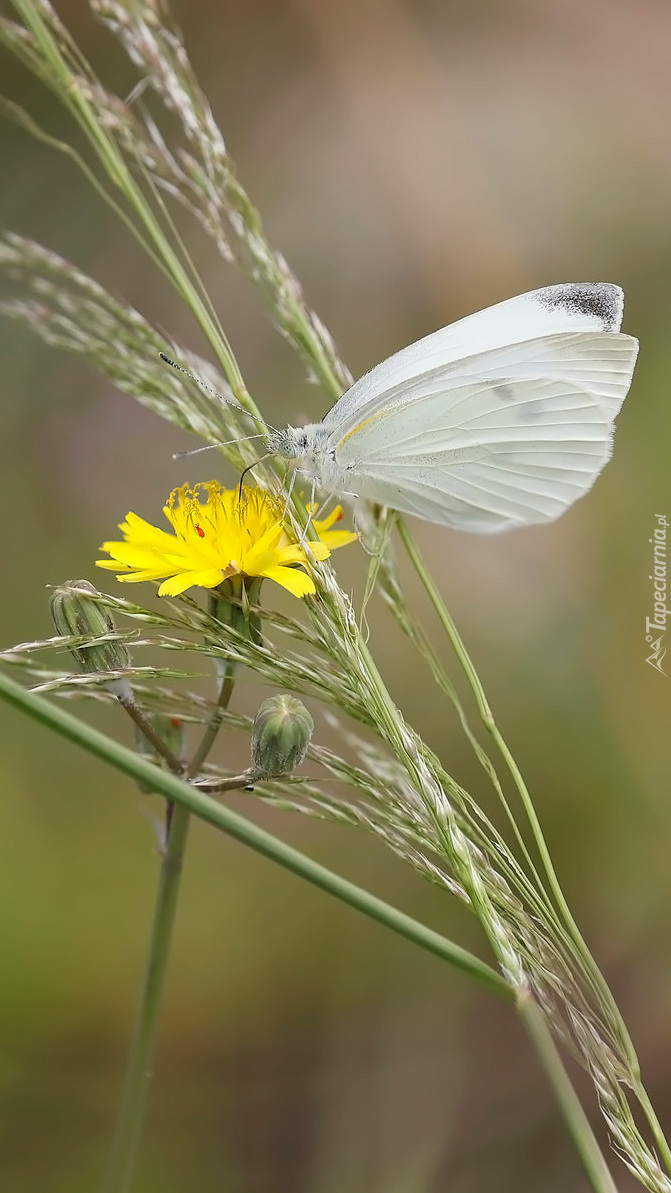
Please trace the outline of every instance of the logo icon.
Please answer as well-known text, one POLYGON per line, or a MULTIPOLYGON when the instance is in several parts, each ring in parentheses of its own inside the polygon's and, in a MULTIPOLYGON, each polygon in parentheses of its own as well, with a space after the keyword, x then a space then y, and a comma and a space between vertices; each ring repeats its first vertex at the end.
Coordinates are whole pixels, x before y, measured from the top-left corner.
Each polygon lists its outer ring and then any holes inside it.
POLYGON ((662 640, 665 635, 663 634, 653 641, 651 635, 646 636, 646 641, 651 645, 652 653, 644 660, 664 675, 669 675, 663 670, 662 663, 666 654, 666 647, 662 645, 662 640))

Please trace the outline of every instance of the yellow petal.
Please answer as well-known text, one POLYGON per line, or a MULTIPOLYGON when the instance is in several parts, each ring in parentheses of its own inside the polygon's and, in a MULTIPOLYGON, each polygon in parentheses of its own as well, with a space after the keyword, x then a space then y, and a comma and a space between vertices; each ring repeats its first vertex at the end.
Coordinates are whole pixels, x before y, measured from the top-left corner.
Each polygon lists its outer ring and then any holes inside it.
POLYGON ((158 596, 176 596, 192 587, 214 588, 223 580, 223 569, 211 569, 207 571, 193 572, 184 572, 165 580, 158 589, 158 596))
POLYGON ((311 578, 299 568, 278 566, 271 567, 264 571, 264 576, 275 581, 297 597, 302 597, 316 592, 315 585, 311 578))
POLYGON ((326 544, 330 550, 334 550, 357 540, 358 535, 354 532, 344 530, 330 531, 324 532, 321 536, 322 542, 326 544))

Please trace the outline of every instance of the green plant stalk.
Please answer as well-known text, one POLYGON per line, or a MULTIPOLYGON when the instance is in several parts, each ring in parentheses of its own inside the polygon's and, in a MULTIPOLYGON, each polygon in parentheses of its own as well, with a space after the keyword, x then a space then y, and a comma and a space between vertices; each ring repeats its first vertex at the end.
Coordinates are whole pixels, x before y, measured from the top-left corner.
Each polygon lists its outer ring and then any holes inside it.
POLYGON ((128 715, 143 735, 156 751, 166 762, 172 772, 178 774, 184 773, 184 766, 175 756, 155 730, 139 706, 135 703, 133 697, 127 699, 125 695, 115 692, 116 697, 128 715))
POLYGON ((23 687, 0 671, 0 697, 42 724, 141 783, 150 785, 152 789, 199 818, 357 910, 473 977, 498 995, 511 1002, 515 1001, 515 993, 497 971, 479 958, 359 887, 327 869, 233 811, 203 794, 191 785, 75 718, 69 713, 23 687))
MULTIPOLYGON (((519 987, 515 993, 517 1010, 555 1096, 558 1106, 584 1166, 586 1174, 595 1193, 617 1193, 616 1187, 584 1110, 569 1078, 541 1010, 526 987, 519 987)), ((367 647, 361 642, 360 648, 366 664, 366 669, 379 701, 377 713, 386 723, 388 738, 393 741, 397 711, 367 647)), ((602 977, 601 979, 612 1003, 612 997, 602 977)), ((479 916, 480 922, 484 927, 484 918, 479 916)), ((473 672, 478 684, 480 678, 473 672)), ((496 942, 490 939, 493 948, 496 942)))
MULTIPOLYGON (((449 677, 446 669, 437 656, 426 634, 404 603, 400 607, 394 599, 391 607, 399 625, 426 663, 435 681, 454 706, 462 728, 476 756, 492 784, 503 807, 523 856, 529 867, 528 875, 519 864, 515 866, 510 876, 518 885, 533 912, 551 922, 559 933, 562 927, 557 911, 546 890, 510 808, 492 761, 483 749, 471 727, 465 710, 449 677)), ((479 808, 479 819, 486 824, 492 840, 499 840, 499 832, 479 808)))
POLYGON ((521 772, 497 725, 480 679, 453 620, 406 525, 401 518, 397 523, 400 538, 449 640, 471 688, 481 720, 499 750, 519 794, 550 888, 563 923, 579 954, 585 976, 590 983, 626 1055, 633 1079, 632 1088, 650 1128, 666 1168, 671 1173, 671 1149, 641 1079, 639 1061, 630 1035, 608 985, 593 958, 568 905, 552 862, 532 800, 521 772))
POLYGON ((617 1193, 617 1189, 600 1149, 594 1146, 594 1135, 581 1104, 569 1079, 546 1021, 539 1007, 530 996, 522 996, 517 1002, 517 1011, 533 1044, 555 1098, 561 1110, 562 1116, 580 1157, 593 1189, 605 1193, 617 1193))
POLYGON ((147 1103, 162 998, 169 957, 191 812, 183 805, 175 805, 171 818, 167 845, 162 861, 149 949, 139 1005, 129 1054, 113 1141, 106 1173, 101 1193, 126 1193, 130 1189, 147 1103))
POLYGON ((234 684, 234 666, 227 665, 223 677, 220 689, 219 697, 201 741, 188 767, 188 776, 192 778, 198 774, 211 750, 221 727, 224 713, 229 704, 234 684))
POLYGON ((587 977, 607 1012, 611 1025, 620 1039, 633 1073, 639 1075, 639 1064, 633 1044, 608 986, 591 954, 570 910, 556 874, 533 803, 521 773, 505 740, 499 730, 479 677, 449 612, 406 525, 399 519, 398 532, 407 553, 452 646, 473 693, 481 720, 495 743, 508 769, 520 797, 553 896, 566 928, 578 951, 587 977))
POLYGON ((671 1172, 671 1149, 662 1129, 661 1125, 641 1079, 632 1086, 644 1114, 668 1171, 671 1172))
MULTIPOLYGON (((203 795, 178 777, 163 770, 33 693, 0 672, 0 697, 33 718, 136 780, 147 784, 173 802, 186 824, 191 813, 400 935, 466 973, 509 1002, 516 1002, 541 1062, 562 1114, 573 1137, 595 1193, 614 1193, 614 1186, 594 1134, 572 1088, 559 1056, 540 1021, 540 1013, 529 1010, 532 1001, 526 995, 519 996, 494 969, 467 951, 379 899, 323 867, 235 813, 203 795)), ((117 1193, 111 1184, 104 1193, 117 1193)))
MULTIPOLYGON (((167 842, 162 861, 152 930, 146 967, 106 1176, 102 1188, 102 1193, 129 1193, 148 1100, 161 1005, 168 965, 191 814, 188 808, 172 801, 168 801, 167 842)), ((189 777, 197 774, 214 743, 222 723, 223 714, 230 702, 234 684, 234 667, 227 666, 222 677, 218 700, 202 739, 187 770, 189 777)))

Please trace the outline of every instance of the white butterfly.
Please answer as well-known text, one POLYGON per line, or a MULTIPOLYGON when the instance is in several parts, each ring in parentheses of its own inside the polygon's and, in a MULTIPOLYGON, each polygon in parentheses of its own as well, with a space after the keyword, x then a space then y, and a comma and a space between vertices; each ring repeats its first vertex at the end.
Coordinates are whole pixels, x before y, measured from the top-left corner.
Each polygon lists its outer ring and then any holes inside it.
POLYGON ((535 290, 472 315, 419 340, 377 365, 342 395, 321 422, 270 434, 267 449, 290 459, 320 487, 332 493, 357 495, 430 521, 469 531, 494 532, 555 519, 590 488, 611 455, 615 418, 630 387, 638 349, 638 340, 621 332, 623 290, 609 283, 570 283, 535 290))

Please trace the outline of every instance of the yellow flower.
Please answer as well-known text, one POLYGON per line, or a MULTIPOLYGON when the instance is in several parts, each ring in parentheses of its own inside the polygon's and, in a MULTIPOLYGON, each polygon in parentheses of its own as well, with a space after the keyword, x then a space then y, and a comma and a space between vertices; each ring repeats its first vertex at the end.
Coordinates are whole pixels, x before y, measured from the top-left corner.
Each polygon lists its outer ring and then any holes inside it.
POLYGON ((282 503, 261 489, 243 489, 241 501, 239 489, 225 490, 215 480, 192 486, 184 485, 172 492, 163 511, 174 533, 157 528, 131 512, 120 526, 125 541, 103 543, 101 549, 111 555, 111 560, 96 560, 98 567, 123 571, 115 577, 121 581, 163 580, 158 590, 159 595, 175 596, 194 586, 213 589, 232 576, 268 577, 299 597, 315 592, 314 581, 299 568, 308 562, 307 550, 317 560, 327 559, 331 550, 357 539, 353 532, 330 529, 343 513, 339 506, 324 520, 312 520, 320 539, 303 546, 297 542, 282 517, 282 503))

